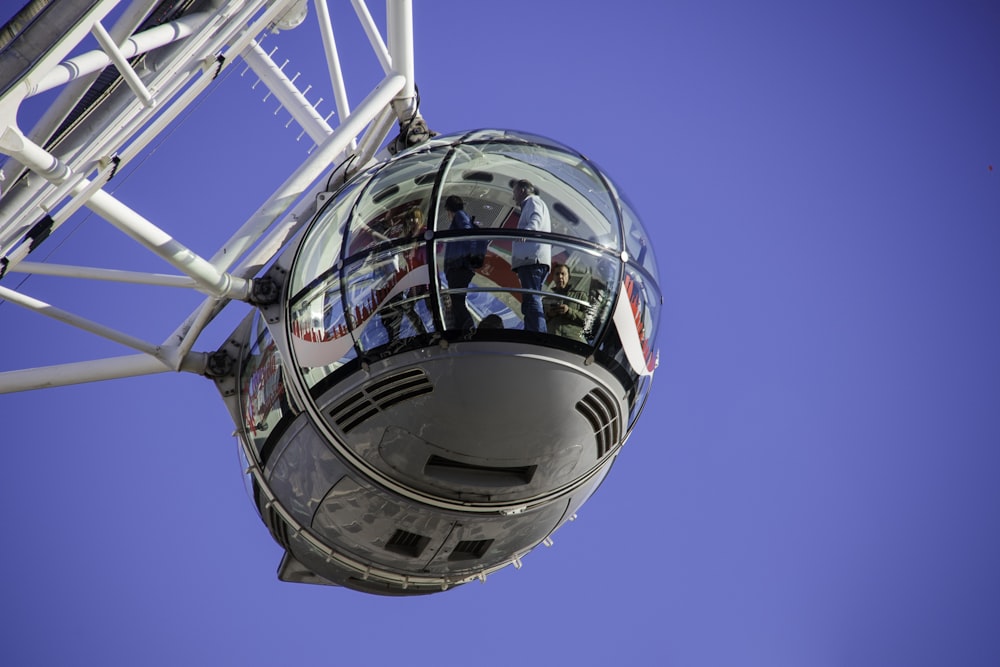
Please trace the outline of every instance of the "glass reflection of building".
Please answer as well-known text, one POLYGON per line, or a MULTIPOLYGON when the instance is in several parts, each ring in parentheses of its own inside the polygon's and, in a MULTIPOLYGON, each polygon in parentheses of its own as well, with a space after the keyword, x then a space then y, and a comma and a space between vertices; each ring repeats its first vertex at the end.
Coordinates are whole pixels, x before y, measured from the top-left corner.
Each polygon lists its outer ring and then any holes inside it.
POLYGON ((660 299, 654 255, 639 219, 609 179, 581 154, 546 138, 511 131, 483 130, 430 140, 356 176, 325 202, 288 260, 282 309, 246 326, 241 392, 242 435, 260 475, 255 492, 265 522, 289 553, 280 573, 287 580, 332 582, 379 593, 424 592, 447 587, 515 560, 549 535, 595 490, 642 409, 655 365, 655 341, 660 299), (570 283, 557 294, 550 273, 540 295, 547 310, 564 303, 574 314, 574 326, 551 326, 549 333, 524 331, 520 303, 526 294, 511 266, 511 246, 520 239, 549 245, 553 263, 567 267, 570 283), (532 182, 549 210, 551 232, 520 231, 511 186, 521 178, 532 182), (487 248, 467 287, 448 284, 444 263, 450 244, 469 246, 474 240, 487 248), (454 232, 443 201, 452 194, 461 197, 477 228, 454 232), (476 326, 471 332, 458 327, 451 301, 461 292, 476 326), (375 506, 389 511, 396 519, 371 519, 375 506), (358 568, 370 574, 363 584, 356 575, 358 568))

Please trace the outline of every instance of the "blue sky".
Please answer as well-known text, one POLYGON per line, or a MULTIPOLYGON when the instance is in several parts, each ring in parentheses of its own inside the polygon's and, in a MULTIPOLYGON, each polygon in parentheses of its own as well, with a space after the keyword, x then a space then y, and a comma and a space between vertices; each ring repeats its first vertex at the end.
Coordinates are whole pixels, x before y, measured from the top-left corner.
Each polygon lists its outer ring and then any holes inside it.
MULTIPOLYGON (((685 2, 476 3, 415 1, 417 83, 426 120, 438 132, 499 125, 549 136, 587 153, 617 181, 643 217, 656 248, 664 296, 657 370, 650 405, 605 484, 553 541, 489 580, 425 599, 388 599, 276 581, 279 553, 244 492, 231 423, 211 383, 192 375, 164 375, 0 397, 6 459, 0 489, 8 520, 0 558, 5 623, 0 631, 0 663, 13 665, 426 664, 600 664, 708 666, 996 665, 1000 660, 1000 486, 1000 47, 1000 9, 988 2, 685 2)), ((116 193, 197 250, 209 255, 305 155, 306 147, 239 66, 145 163, 124 172, 116 193)), ((119 353, 118 348, 3 304, 0 308, 0 362, 4 369, 119 353)), ((66 286, 32 277, 22 291, 157 341, 199 300, 170 290, 154 302, 138 300, 125 322, 105 305, 102 286, 66 286)), ((146 265, 121 235, 91 216, 50 259, 123 268, 146 265)), ((366 88, 379 74, 355 22, 337 34, 351 82, 366 88)), ((312 25, 276 54, 318 88, 325 82, 312 25)), ((225 318, 198 348, 207 348, 232 328, 225 318)))

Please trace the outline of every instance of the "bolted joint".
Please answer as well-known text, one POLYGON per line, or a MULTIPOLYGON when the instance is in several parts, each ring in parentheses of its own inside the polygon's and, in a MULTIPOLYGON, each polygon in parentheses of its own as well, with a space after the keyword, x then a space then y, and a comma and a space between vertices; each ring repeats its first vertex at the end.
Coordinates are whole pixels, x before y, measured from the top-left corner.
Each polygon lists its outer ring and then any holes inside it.
POLYGON ((406 123, 400 122, 400 133, 387 146, 388 151, 393 155, 407 148, 421 144, 439 133, 430 130, 423 118, 419 116, 406 123))
POLYGON ((274 280, 268 277, 251 280, 251 288, 248 300, 251 304, 258 306, 265 306, 273 304, 278 301, 280 294, 279 286, 274 280))
POLYGON ((215 379, 229 376, 233 374, 235 367, 235 359, 224 350, 219 350, 209 355, 207 361, 204 373, 207 377, 215 379))

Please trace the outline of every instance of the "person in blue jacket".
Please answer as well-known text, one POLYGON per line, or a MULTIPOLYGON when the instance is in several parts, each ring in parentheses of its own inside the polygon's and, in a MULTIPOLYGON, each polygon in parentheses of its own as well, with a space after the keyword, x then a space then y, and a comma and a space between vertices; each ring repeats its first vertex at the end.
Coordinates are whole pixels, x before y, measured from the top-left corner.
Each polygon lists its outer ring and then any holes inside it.
MULTIPOLYGON (((475 274, 469 263, 469 241, 450 241, 445 248, 445 276, 449 289, 462 291, 452 293, 450 297, 455 327, 466 333, 471 332, 475 326, 474 321, 466 305, 466 291, 475 274)), ((455 231, 468 231, 474 229, 473 221, 464 210, 464 199, 455 195, 451 195, 446 198, 444 206, 446 211, 453 215, 449 229, 455 231)))

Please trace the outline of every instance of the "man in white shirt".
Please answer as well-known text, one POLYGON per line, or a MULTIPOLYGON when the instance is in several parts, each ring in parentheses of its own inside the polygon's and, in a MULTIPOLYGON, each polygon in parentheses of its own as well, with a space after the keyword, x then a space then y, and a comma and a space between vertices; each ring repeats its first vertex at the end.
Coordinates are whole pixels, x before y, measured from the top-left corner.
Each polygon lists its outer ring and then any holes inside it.
MULTIPOLYGON (((513 242, 511 266, 521 282, 521 288, 528 291, 521 293, 521 309, 524 320, 524 329, 528 331, 547 332, 541 293, 545 278, 549 271, 551 263, 551 245, 534 239, 513 242)), ((536 194, 536 189, 530 181, 522 179, 517 181, 513 187, 513 198, 515 203, 521 207, 518 229, 547 233, 551 231, 550 217, 546 203, 536 194)))

